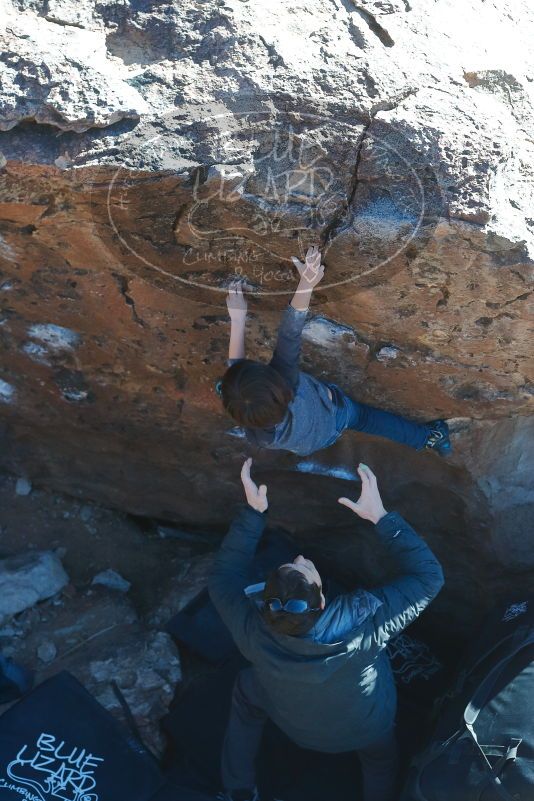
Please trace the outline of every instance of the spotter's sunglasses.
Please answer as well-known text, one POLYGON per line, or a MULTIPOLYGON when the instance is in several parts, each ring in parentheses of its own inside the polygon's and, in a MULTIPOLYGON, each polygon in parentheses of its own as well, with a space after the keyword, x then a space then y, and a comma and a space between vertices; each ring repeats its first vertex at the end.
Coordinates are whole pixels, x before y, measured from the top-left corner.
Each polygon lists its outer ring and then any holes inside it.
POLYGON ((276 612, 285 611, 294 614, 302 614, 308 612, 320 611, 320 608, 311 608, 307 601, 299 599, 290 599, 283 604, 279 598, 273 598, 263 602, 263 606, 268 608, 272 612, 276 612))

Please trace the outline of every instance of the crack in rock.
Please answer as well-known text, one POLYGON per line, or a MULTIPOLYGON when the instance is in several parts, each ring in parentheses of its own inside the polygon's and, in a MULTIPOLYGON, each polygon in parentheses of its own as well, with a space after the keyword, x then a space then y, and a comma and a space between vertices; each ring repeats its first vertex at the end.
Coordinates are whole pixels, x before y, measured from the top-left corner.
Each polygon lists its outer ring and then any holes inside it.
POLYGON ((139 326, 145 327, 146 325, 145 321, 138 315, 136 308, 135 302, 129 294, 129 280, 124 276, 118 273, 112 272, 112 276, 115 280, 119 288, 120 293, 124 298, 126 303, 131 309, 133 319, 139 326))
POLYGON ((75 27, 85 31, 86 26, 78 22, 72 21, 67 21, 54 17, 53 15, 45 14, 44 17, 48 22, 59 25, 65 27, 75 27))
POLYGON ((381 42, 386 47, 394 47, 395 42, 387 31, 377 20, 373 14, 355 4, 355 10, 362 18, 366 23, 371 31, 381 42))
POLYGON ((173 220, 172 229, 175 235, 178 233, 180 228, 182 219, 185 213, 189 206, 188 202, 180 205, 180 206, 175 215, 173 220))
POLYGON ((369 122, 363 128, 359 145, 357 150, 354 168, 352 174, 347 199, 342 208, 333 218, 323 231, 322 238, 324 244, 333 239, 342 225, 342 219, 346 217, 352 204, 359 183, 358 174, 362 156, 363 148, 376 114, 380 111, 390 111, 396 108, 409 97, 418 94, 419 87, 408 87, 400 96, 382 101, 372 106, 369 112, 369 122))
POLYGON ((336 214, 325 228, 322 235, 324 246, 329 241, 333 239, 340 228, 343 224, 352 204, 358 184, 358 175, 363 147, 372 123, 372 120, 364 127, 362 131, 359 145, 357 150, 354 168, 352 173, 346 200, 341 210, 336 214))
POLYGON ((370 114, 373 118, 379 111, 390 111, 394 110, 409 97, 416 95, 419 91, 421 87, 409 87, 402 93, 396 97, 378 102, 371 107, 370 114))
POLYGON ((516 297, 507 301, 500 303, 496 302, 486 301, 486 306, 492 309, 496 309, 516 303, 518 301, 523 301, 527 299, 533 293, 530 291, 523 293, 516 297))
POLYGON ((259 34, 259 39, 263 44, 267 51, 270 64, 275 68, 280 67, 287 67, 281 55, 277 51, 273 44, 267 42, 263 36, 259 34))

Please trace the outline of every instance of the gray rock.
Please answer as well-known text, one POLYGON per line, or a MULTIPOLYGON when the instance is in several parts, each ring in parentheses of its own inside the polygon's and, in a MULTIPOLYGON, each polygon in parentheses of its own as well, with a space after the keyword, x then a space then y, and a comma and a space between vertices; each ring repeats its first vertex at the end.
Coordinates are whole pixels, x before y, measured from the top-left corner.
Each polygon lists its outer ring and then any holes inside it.
POLYGON ((127 83, 128 71, 117 62, 112 67, 106 56, 104 36, 77 26, 90 24, 90 16, 80 3, 66 3, 52 2, 49 20, 30 11, 20 14, 16 8, 3 6, 4 23, 0 38, 1 51, 5 54, 0 61, 2 81, 0 130, 7 131, 29 117, 37 124, 50 124, 64 130, 84 131, 92 127, 111 125, 125 118, 137 118, 149 108, 137 89, 127 83), (66 86, 77 87, 75 91, 65 91, 66 86))
POLYGON ((179 612, 202 590, 207 586, 209 576, 212 570, 214 553, 210 553, 194 557, 188 561, 181 563, 179 572, 174 578, 168 591, 161 601, 161 605, 148 616, 150 624, 157 627, 164 626, 168 619, 179 612))
POLYGON ((127 642, 116 645, 101 659, 89 661, 86 677, 82 677, 85 685, 103 706, 115 715, 123 715, 120 703, 111 685, 112 681, 117 683, 146 742, 154 751, 160 753, 163 747, 159 721, 169 707, 175 692, 176 686, 182 679, 182 674, 179 654, 170 636, 163 632, 154 632, 143 634, 138 632, 127 642))
POLYGON ((118 573, 112 569, 108 569, 99 573, 93 578, 92 583, 94 585, 101 585, 113 590, 125 593, 129 591, 131 583, 126 580, 118 573))
POLYGON ((57 648, 52 641, 45 641, 38 647, 37 651, 37 655, 40 661, 46 664, 53 662, 57 655, 57 648))
POLYGON ((396 359, 399 355, 399 351, 396 347, 386 346, 381 348, 376 357, 379 361, 388 361, 392 359, 396 359))
POLYGON ((78 333, 62 326, 50 323, 37 323, 30 326, 27 333, 33 339, 38 340, 45 349, 50 353, 73 350, 80 343, 80 337, 78 333))
POLYGON ((33 606, 40 601, 50 598, 63 589, 68 583, 69 579, 57 555, 52 552, 32 552, 14 556, 0 561, 0 619, 14 615, 33 606))
POLYGON ((93 507, 89 505, 84 505, 81 509, 79 515, 82 522, 87 523, 91 520, 94 512, 93 507))
POLYGON ((26 496, 30 494, 32 490, 32 485, 30 481, 23 477, 17 479, 15 487, 15 491, 18 496, 26 496))
POLYGON ((77 0, 76 4, 68 0, 48 0, 47 7, 46 19, 61 25, 66 25, 75 26, 81 28, 91 28, 94 24, 93 14, 92 14, 94 3, 89 0, 77 0))
POLYGON ((355 340, 356 336, 355 331, 351 328, 319 315, 316 315, 308 320, 303 331, 303 338, 311 342, 316 345, 328 346, 335 342, 340 338, 351 340, 355 340))
MULTIPOLYGON (((16 392, 14 386, 0 379, 0 402, 8 404, 13 402, 16 396, 16 392)), ((6 253, 6 247, 4 243, 0 243, 0 253, 4 252, 4 256, 6 253)), ((9 289, 9 285, 3 284, 0 288, 4 290, 9 289)), ((9 247, 7 247, 7 255, 10 255, 9 247)))

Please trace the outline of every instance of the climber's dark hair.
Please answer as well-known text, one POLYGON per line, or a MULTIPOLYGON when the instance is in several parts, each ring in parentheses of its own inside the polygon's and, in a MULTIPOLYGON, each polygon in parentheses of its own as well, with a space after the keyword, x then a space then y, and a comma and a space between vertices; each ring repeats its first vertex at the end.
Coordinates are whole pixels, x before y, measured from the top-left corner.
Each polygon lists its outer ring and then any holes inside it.
MULTIPOLYGON (((263 593, 263 600, 267 601, 273 598, 278 598, 283 604, 291 599, 298 599, 306 601, 311 608, 318 608, 321 604, 321 589, 318 584, 309 582, 301 572, 287 565, 283 565, 270 573, 267 579, 263 593)), ((266 605, 262 611, 263 618, 276 633, 294 636, 301 636, 310 630, 322 613, 322 609, 298 614, 294 614, 283 611, 273 612, 266 605)))
POLYGON ((272 366, 246 359, 240 359, 228 368, 221 382, 221 394, 224 408, 237 423, 247 428, 264 428, 276 425, 284 418, 289 404, 293 398, 293 391, 289 383, 272 366))

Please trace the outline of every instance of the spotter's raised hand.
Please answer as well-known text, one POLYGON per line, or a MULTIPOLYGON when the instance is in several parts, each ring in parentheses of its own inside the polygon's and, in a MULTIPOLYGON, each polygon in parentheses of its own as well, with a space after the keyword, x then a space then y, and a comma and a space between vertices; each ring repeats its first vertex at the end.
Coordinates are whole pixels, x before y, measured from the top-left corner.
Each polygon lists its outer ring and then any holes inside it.
POLYGON ((345 497, 337 499, 339 503, 346 506, 362 518, 370 521, 376 524, 379 520, 387 514, 382 502, 380 494, 378 489, 376 476, 367 465, 360 463, 357 471, 361 479, 362 485, 361 493, 358 501, 352 501, 345 497))
POLYGON ((252 479, 250 473, 252 463, 252 459, 248 458, 244 463, 241 472, 241 478, 245 492, 247 503, 254 509, 259 512, 264 512, 268 509, 267 490, 267 486, 263 484, 258 487, 252 479))

